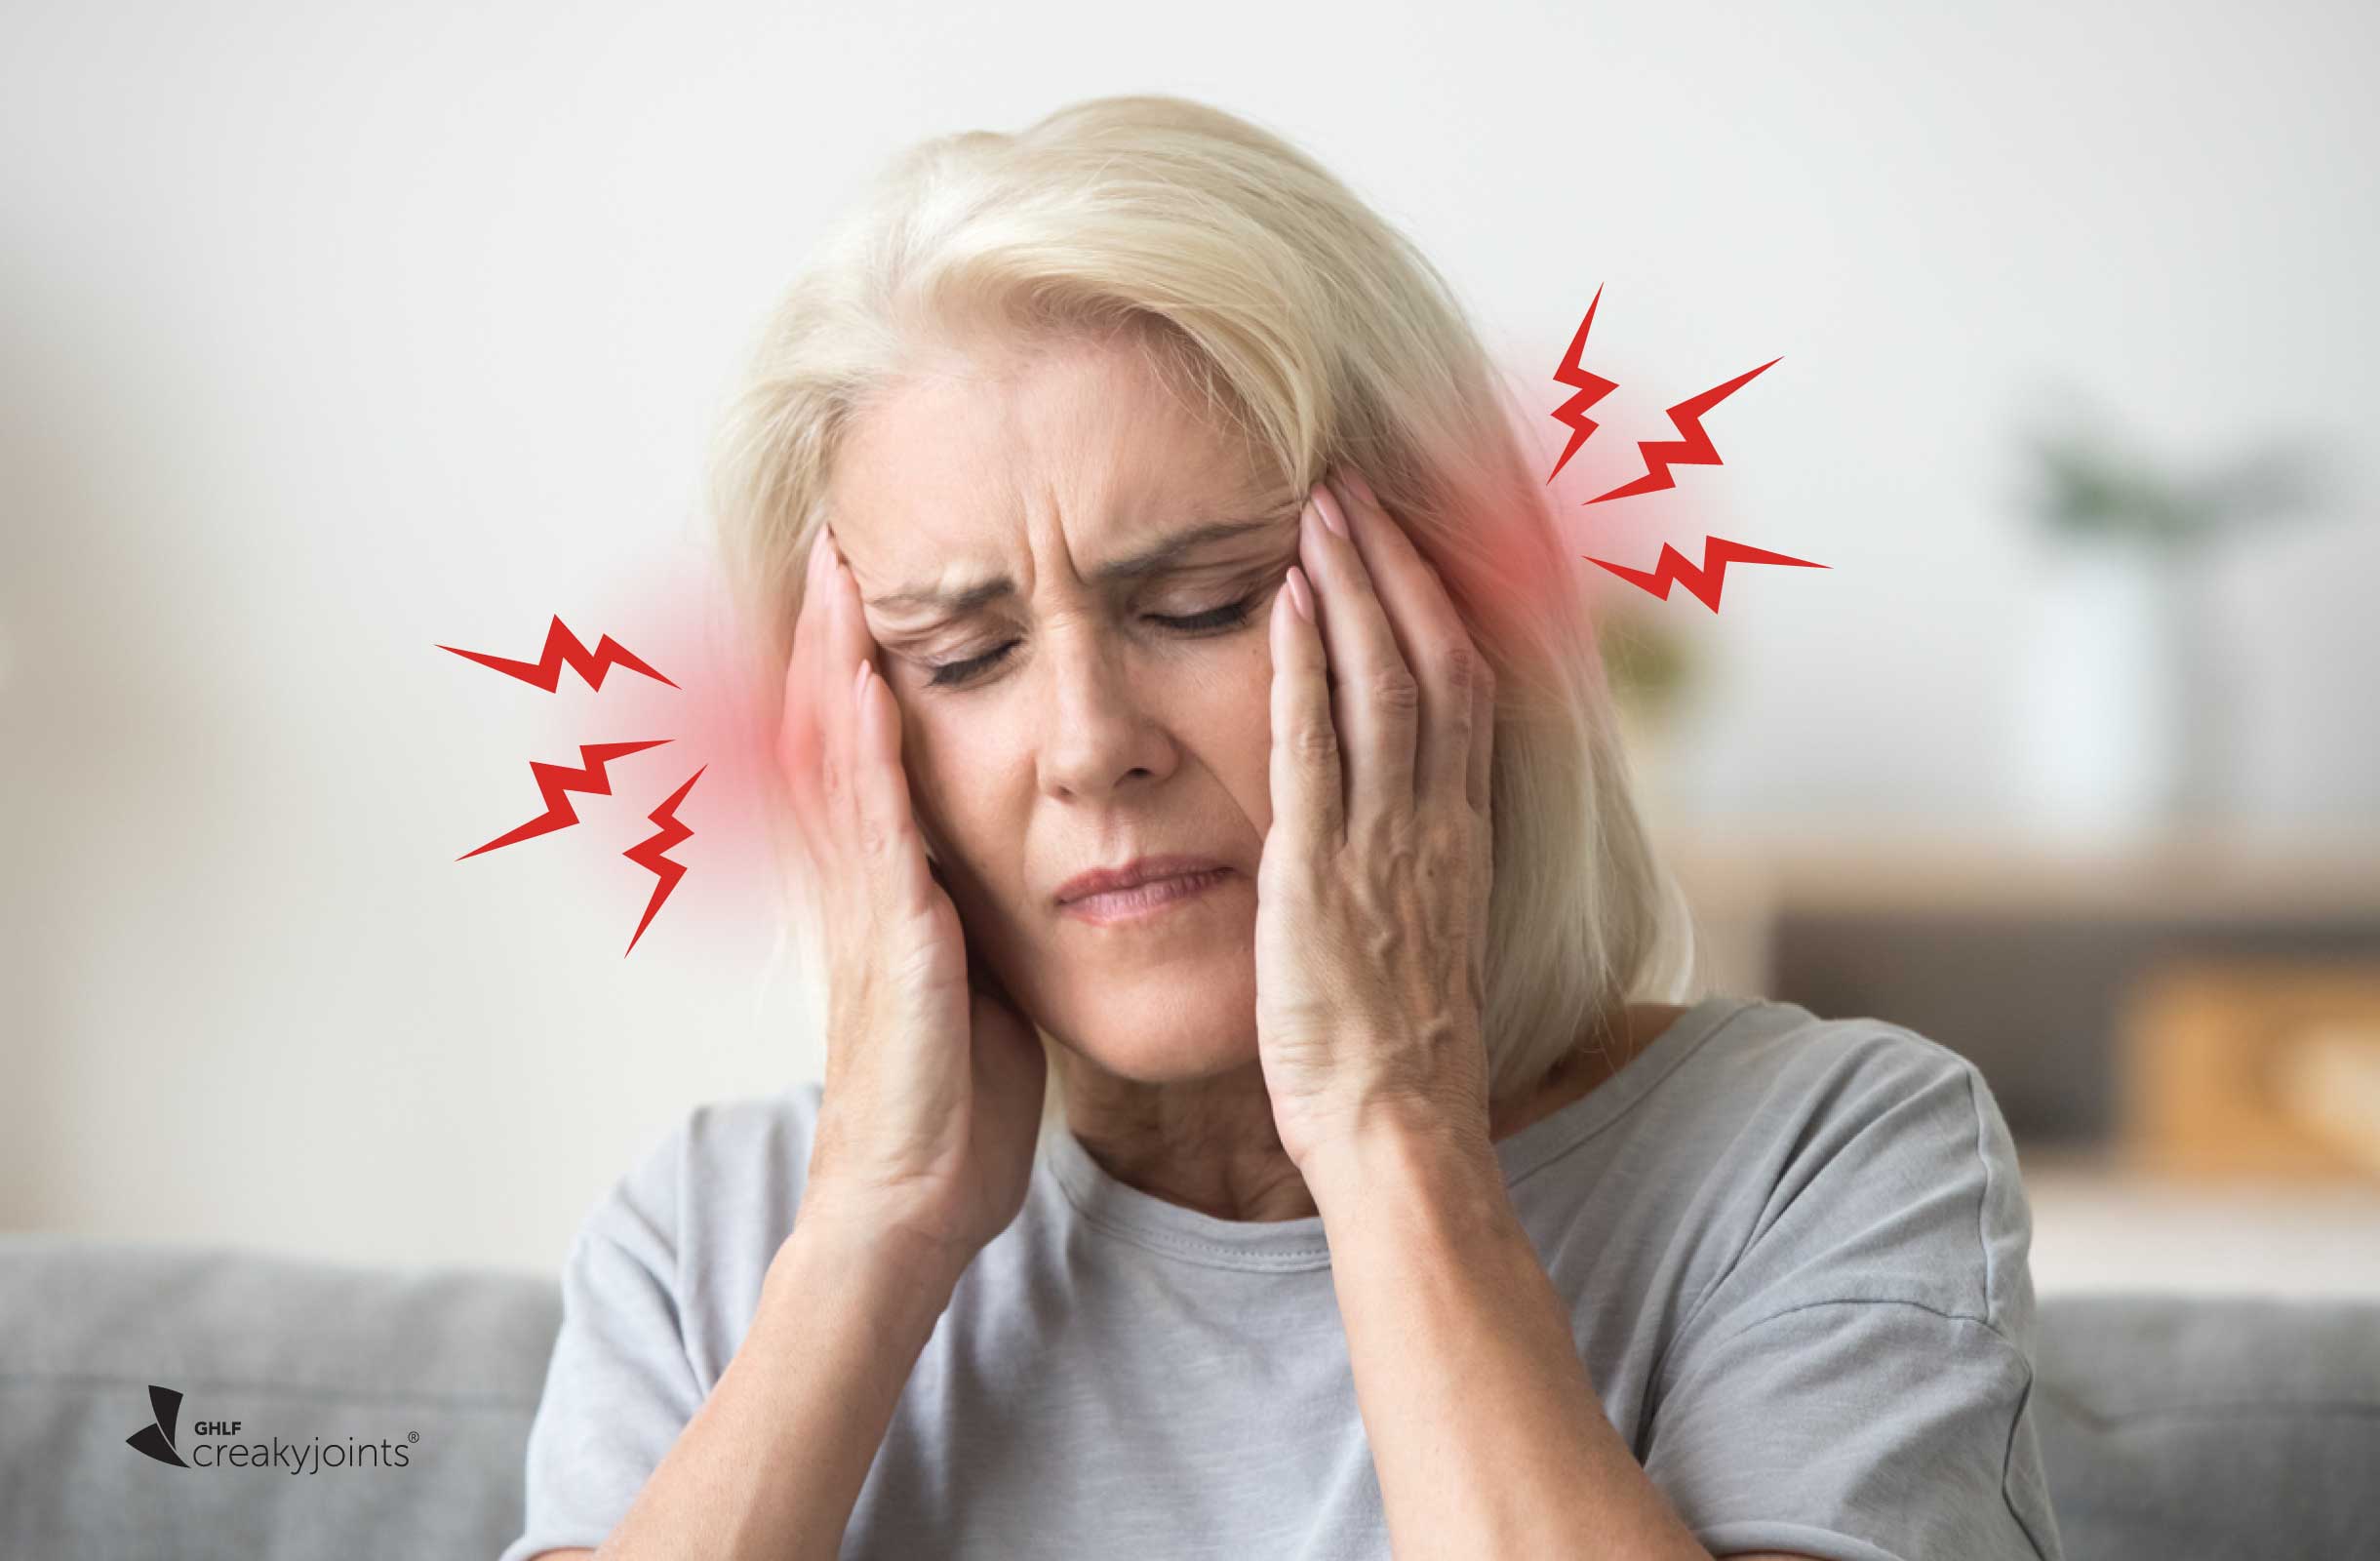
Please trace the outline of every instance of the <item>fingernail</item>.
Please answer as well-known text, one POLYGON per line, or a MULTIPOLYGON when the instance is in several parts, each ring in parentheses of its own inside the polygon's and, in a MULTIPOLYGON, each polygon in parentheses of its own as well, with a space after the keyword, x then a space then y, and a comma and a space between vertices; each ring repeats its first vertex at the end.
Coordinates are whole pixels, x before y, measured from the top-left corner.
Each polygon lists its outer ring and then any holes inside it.
POLYGON ((853 688, 854 703, 858 704, 864 701, 871 664, 863 659, 858 664, 855 673, 853 688))
POLYGON ((1360 471, 1349 466, 1345 471, 1345 480, 1361 499, 1368 503, 1377 504, 1377 498, 1360 471))
POLYGON ((1301 569, 1294 565, 1289 569, 1287 579, 1292 606, 1307 622, 1313 622, 1313 608, 1308 586, 1301 569))
POLYGON ((813 580, 818 576, 822 562, 826 554, 827 533, 822 526, 815 535, 807 567, 810 575, 813 580))
POLYGON ((1339 512, 1335 500, 1325 485, 1318 484, 1314 491, 1313 500, 1320 512, 1325 523, 1332 533, 1343 539, 1349 537, 1344 516, 1339 512))

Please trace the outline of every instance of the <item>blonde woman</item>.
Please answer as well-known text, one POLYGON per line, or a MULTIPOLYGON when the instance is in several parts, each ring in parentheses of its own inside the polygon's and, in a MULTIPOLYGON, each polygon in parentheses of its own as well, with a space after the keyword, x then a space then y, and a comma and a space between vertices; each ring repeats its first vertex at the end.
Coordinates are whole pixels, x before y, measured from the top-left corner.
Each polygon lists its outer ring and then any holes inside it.
POLYGON ((1969 1064, 1897 1025, 1684 988, 1688 932, 1633 810, 1574 560, 1466 316, 1427 260, 1310 158, 1238 117, 1172 97, 1080 103, 1020 133, 938 139, 900 161, 782 300, 718 445, 717 503, 783 687, 781 765, 826 1000, 824 1081, 698 1107, 594 1208, 567 1261, 564 1320, 529 1449, 526 1530, 502 1556, 759 1558, 1764 1556, 2050 1558, 2059 1554, 2030 1419, 2028 1216, 2003 1119, 1969 1064))

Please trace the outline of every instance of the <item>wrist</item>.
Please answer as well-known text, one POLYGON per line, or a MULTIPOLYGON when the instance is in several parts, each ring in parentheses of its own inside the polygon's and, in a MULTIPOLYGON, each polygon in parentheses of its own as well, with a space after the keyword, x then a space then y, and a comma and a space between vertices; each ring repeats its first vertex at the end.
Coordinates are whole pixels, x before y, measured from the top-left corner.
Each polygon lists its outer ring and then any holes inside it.
POLYGON ((1415 1123, 1384 1118, 1362 1131, 1324 1144, 1308 1154, 1299 1169, 1318 1209, 1328 1221, 1335 1208, 1344 1216, 1369 1206, 1440 1207, 1488 1212, 1507 1201, 1501 1163, 1485 1134, 1468 1134, 1442 1123, 1415 1123))
POLYGON ((958 1252, 862 1205, 841 1203, 814 1186, 804 1193, 793 1229, 771 1261, 767 1284, 778 1287, 780 1271, 801 1268, 873 1283, 892 1293, 929 1300, 937 1316, 972 1255, 958 1252))

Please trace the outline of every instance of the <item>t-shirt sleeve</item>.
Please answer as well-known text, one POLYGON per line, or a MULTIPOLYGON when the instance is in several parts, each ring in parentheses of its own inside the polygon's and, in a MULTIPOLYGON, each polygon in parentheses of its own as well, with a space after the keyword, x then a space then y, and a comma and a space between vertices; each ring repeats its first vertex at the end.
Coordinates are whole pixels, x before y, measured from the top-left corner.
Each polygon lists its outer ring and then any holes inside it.
POLYGON ((705 1398, 683 1338, 677 1284, 677 1168, 683 1126, 618 1182, 591 1211, 570 1247, 561 1278, 562 1318, 525 1453, 525 1531, 502 1551, 497 1561, 526 1561, 548 1548, 598 1547, 626 1511, 705 1398))
POLYGON ((1777 1072, 1715 1162, 1762 1188, 1748 1240, 1672 1341, 1657 1374, 1644 1460, 1647 1472, 1713 1554, 1777 1551, 1848 1561, 2060 1561, 2032 1416, 2030 1221, 2004 1121, 1973 1065, 1920 1036, 1872 1022, 1856 1037, 1837 1028, 1777 1072))

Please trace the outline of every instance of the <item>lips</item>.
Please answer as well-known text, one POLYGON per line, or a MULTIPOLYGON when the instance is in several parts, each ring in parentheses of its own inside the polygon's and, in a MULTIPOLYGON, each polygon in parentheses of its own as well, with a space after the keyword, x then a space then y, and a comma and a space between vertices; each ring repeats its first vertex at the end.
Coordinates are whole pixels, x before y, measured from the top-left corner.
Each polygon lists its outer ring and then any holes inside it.
POLYGON ((1142 857, 1129 861, 1119 867, 1095 869, 1077 875, 1059 886, 1054 901, 1060 906, 1092 895, 1130 889, 1156 880, 1227 869, 1229 864, 1212 858, 1178 854, 1142 857))

